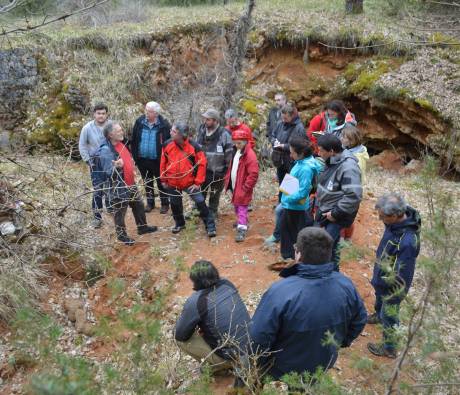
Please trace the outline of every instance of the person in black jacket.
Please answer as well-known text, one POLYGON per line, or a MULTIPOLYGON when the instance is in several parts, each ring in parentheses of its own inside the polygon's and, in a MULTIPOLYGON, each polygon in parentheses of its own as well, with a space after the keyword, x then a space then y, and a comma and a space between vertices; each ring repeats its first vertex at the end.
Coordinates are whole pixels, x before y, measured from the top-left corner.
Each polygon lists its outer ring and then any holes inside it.
MULTIPOLYGON (((304 126, 300 120, 296 106, 291 102, 289 102, 281 108, 281 121, 278 122, 270 138, 270 142, 272 146, 272 160, 273 164, 276 168, 278 181, 280 185, 286 174, 290 172, 294 162, 290 155, 289 141, 294 137, 298 137, 308 139, 304 126)), ((279 194, 279 203, 281 200, 281 191, 279 194)))
POLYGON ((197 135, 196 141, 202 148, 205 153, 207 161, 206 175, 206 179, 201 187, 205 200, 209 194, 209 202, 208 206, 214 217, 217 218, 220 198, 225 182, 225 176, 232 159, 233 149, 233 144, 231 134, 224 127, 220 125, 220 116, 217 110, 211 108, 202 114, 204 122, 200 126, 197 135))
POLYGON ((182 350, 200 362, 205 358, 214 372, 232 367, 232 362, 240 355, 244 355, 247 351, 246 346, 248 342, 248 326, 250 318, 246 307, 234 285, 226 279, 221 279, 215 266, 209 261, 202 260, 194 263, 190 272, 190 277, 195 291, 188 299, 185 304, 181 315, 176 323, 175 334, 175 339, 182 350))
POLYGON ((277 106, 272 107, 269 112, 267 123, 267 127, 266 134, 269 140, 276 127, 276 126, 281 119, 281 110, 287 102, 286 96, 280 92, 275 95, 274 99, 277 106))
POLYGON ((168 197, 165 193, 160 181, 160 161, 163 144, 170 139, 170 132, 171 126, 167 119, 160 115, 161 107, 158 103, 152 101, 147 103, 145 107, 145 115, 140 116, 135 122, 131 140, 131 150, 135 163, 139 170, 144 181, 147 198, 147 202, 145 211, 150 212, 155 206, 154 182, 156 181, 159 193, 161 205, 160 211, 161 215, 167 213, 169 206, 169 201, 168 197))

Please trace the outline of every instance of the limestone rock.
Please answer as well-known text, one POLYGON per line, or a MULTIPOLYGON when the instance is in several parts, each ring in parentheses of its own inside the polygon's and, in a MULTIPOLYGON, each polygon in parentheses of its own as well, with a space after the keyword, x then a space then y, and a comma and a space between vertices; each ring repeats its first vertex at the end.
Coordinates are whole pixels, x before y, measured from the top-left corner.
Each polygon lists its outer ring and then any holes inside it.
POLYGON ((31 92, 37 83, 38 77, 37 61, 32 52, 25 49, 18 48, 9 50, 0 50, 0 127, 10 131, 14 129, 18 122, 25 118, 26 108, 31 92))

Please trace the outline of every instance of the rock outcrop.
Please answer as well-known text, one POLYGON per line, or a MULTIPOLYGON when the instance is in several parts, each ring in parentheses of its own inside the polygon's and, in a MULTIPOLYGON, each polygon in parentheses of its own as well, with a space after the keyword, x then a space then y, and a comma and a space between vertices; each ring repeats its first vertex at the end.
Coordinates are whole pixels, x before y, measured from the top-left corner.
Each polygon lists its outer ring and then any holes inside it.
POLYGON ((31 92, 37 83, 38 75, 37 61, 32 52, 28 50, 17 48, 18 49, 4 50, 0 51, 0 132, 12 131, 25 116, 25 113, 31 92))

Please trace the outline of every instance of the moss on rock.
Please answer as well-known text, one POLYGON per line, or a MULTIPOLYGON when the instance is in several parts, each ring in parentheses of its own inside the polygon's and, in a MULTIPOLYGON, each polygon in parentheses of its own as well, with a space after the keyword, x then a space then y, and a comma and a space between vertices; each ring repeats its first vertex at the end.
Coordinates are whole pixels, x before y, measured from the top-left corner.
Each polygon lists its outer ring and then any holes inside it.
MULTIPOLYGON (((53 149, 63 149, 65 140, 74 140, 78 137, 80 130, 79 122, 76 122, 71 105, 65 99, 63 93, 59 93, 56 97, 45 102, 38 112, 35 119, 36 121, 34 126, 32 126, 31 131, 27 138, 29 143, 34 144, 44 144, 53 149)), ((63 87, 61 85, 61 92, 63 92, 63 87)))

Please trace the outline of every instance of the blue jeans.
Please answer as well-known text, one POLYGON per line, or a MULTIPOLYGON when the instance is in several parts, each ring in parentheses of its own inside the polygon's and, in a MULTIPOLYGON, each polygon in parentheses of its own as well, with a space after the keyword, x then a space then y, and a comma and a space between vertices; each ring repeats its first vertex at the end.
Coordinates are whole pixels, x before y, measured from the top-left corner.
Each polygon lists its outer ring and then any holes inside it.
POLYGON ((280 202, 276 207, 275 210, 275 228, 273 232, 273 235, 277 242, 281 240, 281 217, 284 210, 280 202))
POLYGON ((383 294, 381 290, 375 288, 375 295, 376 299, 375 304, 375 311, 381 322, 383 327, 383 344, 384 348, 390 351, 394 351, 396 344, 395 333, 395 329, 399 324, 399 314, 400 302, 388 300, 388 295, 383 294))
POLYGON ((320 224, 316 223, 315 225, 318 226, 323 227, 332 238, 333 239, 332 260, 334 264, 334 270, 339 272, 340 258, 340 249, 339 245, 340 239, 340 232, 343 227, 334 222, 331 222, 326 220, 320 224))
POLYGON ((103 205, 104 195, 105 197, 105 205, 108 210, 110 207, 110 203, 108 199, 108 194, 104 189, 106 186, 105 182, 101 182, 97 177, 90 164, 90 173, 92 184, 93 189, 92 204, 92 209, 94 218, 100 220, 102 217, 103 205))

